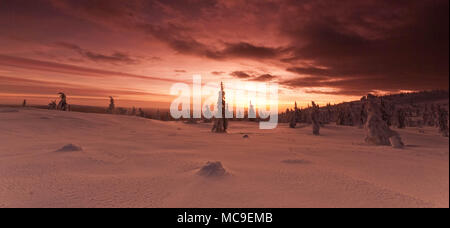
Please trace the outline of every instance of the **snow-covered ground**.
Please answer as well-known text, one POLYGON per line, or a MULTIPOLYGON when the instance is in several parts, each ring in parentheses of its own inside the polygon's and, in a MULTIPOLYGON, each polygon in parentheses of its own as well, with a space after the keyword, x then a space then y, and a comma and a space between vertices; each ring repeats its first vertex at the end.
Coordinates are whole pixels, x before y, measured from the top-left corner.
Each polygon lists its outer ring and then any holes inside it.
POLYGON ((258 123, 242 122, 230 122, 229 134, 215 134, 210 132, 211 124, 187 124, 179 122, 163 122, 128 116, 109 115, 12 108, 0 108, 0 207, 449 207, 449 139, 439 136, 434 128, 398 130, 407 146, 403 149, 395 149, 384 146, 371 146, 364 144, 364 130, 352 127, 329 125, 321 129, 321 136, 312 135, 311 126, 303 126, 292 130, 284 123, 274 130, 258 130, 258 123), (197 172, 208 162, 220 161, 227 173, 223 175, 202 176, 197 172))

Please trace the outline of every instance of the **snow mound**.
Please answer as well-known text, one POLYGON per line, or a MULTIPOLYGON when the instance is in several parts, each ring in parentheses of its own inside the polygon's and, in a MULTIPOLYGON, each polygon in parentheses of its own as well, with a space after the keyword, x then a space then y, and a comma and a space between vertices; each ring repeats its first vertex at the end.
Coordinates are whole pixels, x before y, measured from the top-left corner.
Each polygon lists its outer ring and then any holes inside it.
POLYGON ((82 151, 82 148, 73 144, 68 144, 64 146, 60 149, 55 152, 67 152, 82 151))
POLYGON ((392 147, 395 148, 399 149, 404 147, 404 144, 401 139, 398 135, 394 136, 393 136, 389 138, 389 140, 391 144, 392 147))
POLYGON ((225 176, 227 173, 225 169, 223 167, 221 163, 222 162, 216 161, 218 162, 209 162, 200 169, 197 174, 201 176, 210 177, 218 177, 225 176))

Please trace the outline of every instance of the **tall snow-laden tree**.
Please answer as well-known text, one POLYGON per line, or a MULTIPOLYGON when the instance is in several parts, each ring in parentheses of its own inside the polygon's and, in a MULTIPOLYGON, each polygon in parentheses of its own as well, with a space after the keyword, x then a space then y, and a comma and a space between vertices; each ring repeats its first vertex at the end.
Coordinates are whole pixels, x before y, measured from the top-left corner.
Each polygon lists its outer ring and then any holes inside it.
POLYGON ((440 107, 438 111, 439 115, 439 132, 442 136, 447 137, 449 137, 448 118, 448 113, 445 109, 441 108, 440 107))
POLYGON ((405 128, 406 123, 406 119, 404 110, 402 108, 398 108, 397 111, 396 115, 397 119, 397 128, 401 129, 405 128))
POLYGON ((61 95, 60 96, 60 101, 57 106, 57 110, 68 111, 67 97, 66 97, 65 93, 61 92, 57 94, 61 95))
POLYGON ((289 127, 291 128, 295 128, 298 121, 298 113, 299 115, 298 111, 297 102, 295 102, 295 105, 294 110, 291 114, 290 118, 290 122, 289 127))
POLYGON ((113 97, 112 96, 108 97, 110 98, 110 103, 108 109, 108 113, 114 114, 115 112, 115 102, 113 97))
POLYGON ((205 105, 203 116, 204 117, 203 122, 205 123, 209 123, 211 122, 211 118, 213 115, 212 113, 209 105, 205 105))
POLYGON ((256 118, 256 112, 254 106, 251 101, 250 101, 248 113, 248 118, 250 121, 254 121, 256 118))
POLYGON ((314 135, 318 135, 320 134, 320 130, 319 113, 319 107, 313 100, 312 102, 311 113, 311 117, 313 132, 314 135))
POLYGON ((157 120, 161 120, 161 116, 160 111, 161 110, 157 109, 155 115, 153 119, 157 120))
POLYGON ((138 111, 138 116, 141 117, 146 117, 146 115, 142 108, 139 108, 138 111))
POLYGON ((366 104, 367 112, 368 114, 368 118, 365 125, 366 135, 365 141, 370 144, 377 145, 390 145, 397 148, 403 147, 403 143, 400 137, 397 132, 391 130, 386 122, 383 118, 382 108, 376 103, 375 99, 369 98, 366 104))
POLYGON ((226 133, 228 126, 228 121, 226 118, 226 112, 225 108, 226 104, 224 86, 223 87, 223 82, 221 82, 221 89, 219 92, 218 100, 217 105, 217 111, 214 123, 212 130, 212 132, 221 133, 226 133))

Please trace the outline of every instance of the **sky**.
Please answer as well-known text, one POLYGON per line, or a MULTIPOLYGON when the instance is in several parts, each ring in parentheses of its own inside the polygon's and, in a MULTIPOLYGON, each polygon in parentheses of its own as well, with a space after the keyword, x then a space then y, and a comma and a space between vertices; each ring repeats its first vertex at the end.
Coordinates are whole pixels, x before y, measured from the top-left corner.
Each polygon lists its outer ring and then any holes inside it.
POLYGON ((314 100, 317 104, 336 103, 358 99, 369 93, 381 94, 436 89, 448 89, 449 79, 449 0, 355 0, 351 1, 313 0, 153 0, 1 0, 0 5, 0 103, 22 103, 23 98, 32 104, 46 104, 57 98, 57 92, 66 92, 70 103, 107 106, 110 95, 114 97, 118 106, 168 108, 174 96, 170 95, 170 88, 175 83, 192 83, 192 75, 202 75, 202 83, 277 83, 279 87, 279 103, 281 108, 292 106, 295 100, 303 107, 314 100))

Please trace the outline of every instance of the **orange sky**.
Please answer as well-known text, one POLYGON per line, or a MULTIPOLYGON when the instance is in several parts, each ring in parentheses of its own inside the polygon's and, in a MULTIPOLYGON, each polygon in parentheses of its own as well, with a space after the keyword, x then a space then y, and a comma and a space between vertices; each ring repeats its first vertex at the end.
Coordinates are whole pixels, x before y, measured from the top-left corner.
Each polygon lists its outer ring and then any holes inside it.
POLYGON ((110 96, 114 96, 118 106, 129 106, 167 108, 174 97, 169 95, 170 86, 176 82, 190 83, 194 74, 202 75, 204 83, 237 80, 243 82, 263 82, 280 84, 279 102, 281 110, 297 101, 303 107, 313 100, 322 105, 357 99, 370 92, 396 92, 404 90, 448 89, 448 1, 411 1, 405 5, 388 1, 301 1, 226 1, 222 0, 206 1, 195 0, 181 1, 121 1, 111 0, 81 1, 60 0, 17 1, 7 0, 0 3, 0 103, 20 104, 24 98, 31 104, 48 104, 61 91, 67 93, 70 103, 107 106, 110 96))

